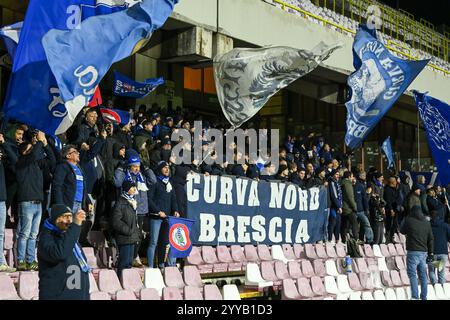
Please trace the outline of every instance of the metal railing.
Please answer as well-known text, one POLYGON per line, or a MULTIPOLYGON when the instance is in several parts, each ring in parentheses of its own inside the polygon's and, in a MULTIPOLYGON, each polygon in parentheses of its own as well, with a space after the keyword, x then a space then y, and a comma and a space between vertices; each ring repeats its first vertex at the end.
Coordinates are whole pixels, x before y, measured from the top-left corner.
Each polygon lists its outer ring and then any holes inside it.
MULTIPOLYGON (((442 35, 433 30, 434 26, 429 22, 422 19, 422 24, 413 19, 413 15, 402 10, 400 12, 385 6, 380 6, 382 13, 382 19, 383 23, 381 32, 401 42, 396 42, 392 40, 387 41, 386 48, 410 60, 419 60, 419 57, 411 53, 411 49, 406 44, 400 43, 410 41, 412 49, 418 49, 436 57, 443 57, 445 61, 449 61, 448 54, 449 56, 450 41, 448 38, 448 34, 442 35)), ((373 4, 372 0, 312 0, 317 5, 332 10, 357 22, 362 23, 368 6, 373 4), (340 8, 342 13, 335 10, 340 8)), ((355 36, 356 32, 337 23, 326 19, 297 6, 289 4, 281 0, 272 0, 281 6, 284 11, 287 7, 302 14, 307 18, 309 17, 315 19, 324 25, 330 26, 355 36)), ((450 76, 450 71, 442 68, 434 64, 429 63, 428 66, 445 74, 450 76)))

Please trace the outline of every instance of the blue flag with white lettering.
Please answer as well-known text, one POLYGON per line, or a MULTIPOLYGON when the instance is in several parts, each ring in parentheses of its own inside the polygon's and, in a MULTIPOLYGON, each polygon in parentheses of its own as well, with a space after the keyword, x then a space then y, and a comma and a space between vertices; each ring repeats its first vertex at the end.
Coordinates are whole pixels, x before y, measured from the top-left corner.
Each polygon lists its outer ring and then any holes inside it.
POLYGON ((17 50, 4 107, 5 116, 27 124, 51 135, 64 133, 77 115, 73 112, 68 113, 60 96, 60 92, 55 78, 49 66, 41 40, 46 33, 52 29, 66 30, 79 28, 81 20, 95 14, 105 14, 123 10, 123 5, 135 0, 50 0, 40 1, 34 0, 29 2, 17 50))
POLYGON ((94 94, 96 88, 113 63, 117 62, 135 53, 148 43, 153 32, 163 25, 171 13, 178 0, 144 0, 126 10, 106 15, 92 17, 82 22, 80 28, 68 31, 52 29, 41 40, 51 69, 55 77, 68 113, 67 120, 62 129, 67 129, 81 110, 90 100, 94 94))
POLYGON ((192 227, 196 221, 190 219, 178 218, 171 216, 168 217, 169 227, 169 242, 171 247, 170 256, 178 258, 184 258, 188 257, 192 249, 191 233, 192 227))
POLYGON ((12 25, 6 26, 0 29, 0 36, 3 37, 5 45, 9 54, 11 58, 11 61, 14 61, 15 56, 17 48, 19 41, 20 33, 23 26, 23 22, 19 22, 12 25))
POLYGON ((450 105, 443 102, 430 96, 414 91, 416 103, 423 123, 426 131, 430 149, 435 163, 438 169, 441 182, 446 187, 450 182, 450 105))
POLYGON ((133 80, 128 78, 116 71, 114 71, 115 80, 113 89, 114 95, 133 98, 140 99, 145 97, 152 92, 159 86, 164 84, 165 80, 161 77, 162 78, 147 79, 143 82, 137 82, 133 80))
POLYGON ((389 52, 381 42, 376 39, 376 30, 369 30, 366 26, 362 25, 356 35, 353 47, 354 59, 354 66, 357 71, 350 75, 348 79, 349 94, 350 96, 346 104, 348 114, 347 117, 347 132, 345 138, 346 145, 351 149, 357 149, 378 123, 429 62, 429 60, 415 61, 404 60, 396 57, 389 52))
POLYGON ((395 167, 394 156, 392 146, 391 139, 389 136, 383 143, 381 148, 385 154, 387 159, 388 159, 388 168, 393 168, 395 167))

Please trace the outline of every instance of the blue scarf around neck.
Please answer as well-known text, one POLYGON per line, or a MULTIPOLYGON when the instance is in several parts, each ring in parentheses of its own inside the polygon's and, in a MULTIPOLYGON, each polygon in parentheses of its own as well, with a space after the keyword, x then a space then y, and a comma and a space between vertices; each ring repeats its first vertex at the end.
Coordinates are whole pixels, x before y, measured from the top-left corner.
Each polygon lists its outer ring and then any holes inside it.
MULTIPOLYGON (((79 264, 83 272, 87 273, 91 271, 91 270, 87 262, 82 253, 82 251, 77 242, 75 245, 73 249, 73 253, 79 264)), ((60 234, 64 233, 52 223, 51 223, 49 219, 46 219, 44 223, 44 227, 49 230, 59 234, 60 234)))
POLYGON ((157 178, 163 182, 165 184, 167 184, 169 182, 170 178, 168 175, 167 177, 163 175, 159 175, 157 178))
POLYGON ((132 173, 128 168, 125 172, 125 179, 128 181, 132 181, 138 183, 138 182, 143 183, 145 183, 144 178, 140 172, 136 174, 132 173))

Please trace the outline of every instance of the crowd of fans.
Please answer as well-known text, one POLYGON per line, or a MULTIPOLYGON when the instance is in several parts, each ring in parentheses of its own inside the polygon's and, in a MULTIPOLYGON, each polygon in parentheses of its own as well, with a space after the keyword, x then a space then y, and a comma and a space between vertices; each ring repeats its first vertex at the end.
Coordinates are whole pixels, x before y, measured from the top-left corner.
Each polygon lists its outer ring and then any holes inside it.
MULTIPOLYGON (((51 205, 63 205, 75 214, 81 210, 85 210, 87 219, 81 226, 80 242, 81 246, 91 246, 87 237, 90 230, 102 230, 110 244, 118 247, 119 256, 118 271, 132 266, 139 267, 146 260, 151 267, 156 260, 158 266, 175 265, 176 261, 170 254, 168 247, 168 229, 167 216, 186 216, 187 201, 184 189, 188 173, 195 172, 210 175, 231 175, 262 180, 276 180, 295 184, 304 189, 323 186, 328 189, 328 206, 329 210, 328 233, 323 240, 336 242, 354 239, 370 244, 378 244, 384 241, 394 242, 394 234, 413 207, 420 206, 424 214, 448 222, 449 216, 447 191, 443 188, 427 186, 422 176, 411 185, 408 177, 399 178, 393 171, 387 178, 373 167, 366 173, 360 164, 353 167, 348 156, 331 147, 323 137, 310 134, 302 137, 289 135, 279 150, 279 168, 267 161, 259 163, 246 151, 240 151, 234 142, 224 147, 232 151, 236 162, 211 165, 200 159, 194 159, 191 163, 175 164, 178 156, 172 153, 172 146, 181 142, 185 151, 192 150, 192 141, 172 141, 172 133, 181 128, 194 132, 195 114, 183 113, 181 109, 166 111, 154 105, 149 111, 142 105, 129 125, 105 122, 97 108, 86 108, 79 116, 72 127, 63 136, 53 137, 21 124, 10 124, 4 134, 0 134, 0 248, 3 247, 4 228, 15 228, 17 232, 17 270, 37 270, 36 243, 40 229, 49 215, 51 205), (244 158, 243 164, 236 163, 244 158)), ((202 136, 211 128, 225 130, 225 124, 202 121, 202 136)), ((0 271, 15 271, 7 263, 0 249, 0 271)), ((207 151, 211 141, 202 140, 203 151, 207 151)), ((217 157, 214 152, 207 155, 212 158, 217 157)))

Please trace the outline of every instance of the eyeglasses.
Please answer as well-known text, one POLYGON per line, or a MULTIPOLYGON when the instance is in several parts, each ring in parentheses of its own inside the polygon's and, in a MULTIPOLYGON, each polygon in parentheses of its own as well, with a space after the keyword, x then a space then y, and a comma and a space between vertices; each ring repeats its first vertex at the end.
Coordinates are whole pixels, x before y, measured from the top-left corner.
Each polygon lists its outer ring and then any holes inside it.
POLYGON ((68 155, 70 155, 74 153, 79 154, 79 151, 75 150, 68 153, 68 155))

